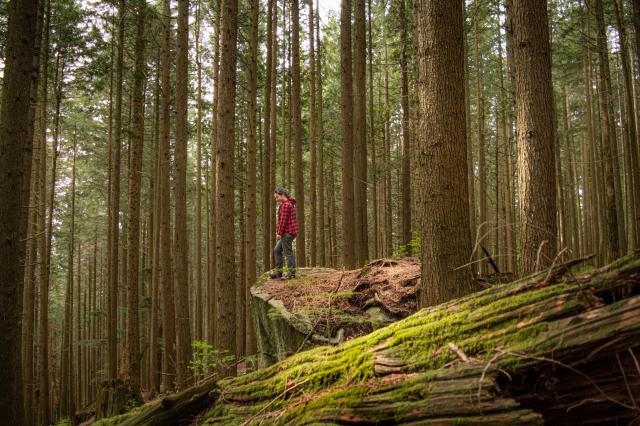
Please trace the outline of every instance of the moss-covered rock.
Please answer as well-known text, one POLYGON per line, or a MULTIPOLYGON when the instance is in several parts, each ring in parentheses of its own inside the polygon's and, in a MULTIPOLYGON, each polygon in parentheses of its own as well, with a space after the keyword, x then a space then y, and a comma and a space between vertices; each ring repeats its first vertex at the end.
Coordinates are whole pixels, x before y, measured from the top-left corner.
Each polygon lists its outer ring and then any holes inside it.
MULTIPOLYGON (((301 350, 306 343, 310 345, 309 337, 313 330, 314 326, 313 318, 303 312, 293 313, 286 308, 282 300, 277 299, 265 289, 265 283, 272 282, 268 273, 264 273, 251 289, 251 311, 255 329, 258 348, 258 367, 265 367, 285 358, 290 355, 301 350)), ((319 268, 298 268, 297 273, 298 278, 290 280, 278 280, 278 285, 287 286, 298 285, 314 274, 335 272, 334 270, 319 268)))
POLYGON ((335 345, 370 332, 407 316, 417 310, 417 295, 420 266, 418 258, 380 259, 372 262, 360 269, 344 271, 322 268, 299 268, 295 280, 270 280, 268 273, 261 276, 251 290, 251 307, 258 343, 258 366, 265 367, 304 349, 327 344, 335 345))

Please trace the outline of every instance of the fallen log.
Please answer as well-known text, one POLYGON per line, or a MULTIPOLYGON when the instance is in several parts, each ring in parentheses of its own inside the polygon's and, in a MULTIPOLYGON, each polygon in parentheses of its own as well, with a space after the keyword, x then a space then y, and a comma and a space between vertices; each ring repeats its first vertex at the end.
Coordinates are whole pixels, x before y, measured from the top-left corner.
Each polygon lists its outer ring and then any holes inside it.
POLYGON ((326 346, 299 353, 266 368, 219 382, 221 394, 203 420, 207 424, 306 424, 318 423, 357 424, 464 424, 468 425, 557 424, 626 424, 640 417, 640 365, 637 359, 640 346, 640 259, 637 254, 617 261, 607 267, 579 275, 573 274, 570 262, 509 284, 494 286, 478 293, 437 306, 424 309, 402 320, 336 347, 326 346))
POLYGON ((136 408, 129 412, 118 416, 107 418, 93 424, 104 426, 110 425, 131 426, 153 425, 156 426, 170 426, 183 423, 189 423, 199 414, 204 410, 211 406, 217 394, 216 387, 216 380, 212 378, 199 385, 187 389, 179 393, 167 396, 136 408))

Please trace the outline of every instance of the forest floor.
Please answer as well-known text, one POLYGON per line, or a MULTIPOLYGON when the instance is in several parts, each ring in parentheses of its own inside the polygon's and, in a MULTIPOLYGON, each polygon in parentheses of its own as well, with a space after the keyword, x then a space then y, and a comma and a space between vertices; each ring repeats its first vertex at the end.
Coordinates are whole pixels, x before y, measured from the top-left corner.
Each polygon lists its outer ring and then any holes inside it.
MULTIPOLYGON (((628 424, 640 418, 640 371, 637 354, 640 349, 640 252, 596 269, 582 267, 587 258, 571 261, 542 272, 419 311, 392 324, 338 345, 323 345, 297 353, 270 366, 235 377, 210 380, 117 417, 103 419, 98 425, 248 424, 412 424, 539 425, 628 424)), ((319 301, 328 293, 336 295, 350 290, 352 296, 339 298, 342 307, 366 311, 369 301, 378 299, 377 306, 404 316, 402 294, 384 295, 384 289, 412 294, 406 300, 416 300, 419 283, 417 260, 405 259, 371 264, 360 270, 311 272, 291 281, 264 281, 274 293, 278 292, 291 309, 323 309, 319 301)))
POLYGON ((407 317, 418 310, 418 292, 420 285, 420 263, 418 258, 382 259, 374 261, 362 268, 354 270, 313 272, 296 279, 267 281, 262 289, 274 298, 280 300, 288 311, 295 315, 303 315, 310 318, 315 326, 314 332, 323 335, 334 335, 335 330, 343 328, 345 340, 370 333, 377 326, 407 317))

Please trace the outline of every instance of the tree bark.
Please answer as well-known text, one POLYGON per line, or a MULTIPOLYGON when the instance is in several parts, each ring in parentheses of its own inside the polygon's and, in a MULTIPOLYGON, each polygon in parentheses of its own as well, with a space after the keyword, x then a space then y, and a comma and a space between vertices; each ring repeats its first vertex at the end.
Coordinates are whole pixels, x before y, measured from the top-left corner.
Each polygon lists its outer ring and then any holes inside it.
POLYGON ((616 186, 615 180, 619 178, 615 175, 613 162, 618 160, 615 158, 616 142, 615 130, 611 119, 612 115, 610 74, 606 33, 602 0, 595 0, 595 9, 597 33, 597 41, 599 72, 599 98, 601 122, 602 143, 604 164, 605 200, 605 214, 608 237, 606 243, 607 260, 617 259, 621 251, 618 229, 618 214, 616 196, 616 186))
POLYGON ((24 420, 21 343, 21 321, 23 290, 24 265, 22 256, 25 252, 26 230, 23 208, 28 201, 28 190, 24 193, 23 188, 30 188, 30 172, 33 124, 30 115, 33 85, 37 85, 37 74, 34 69, 34 59, 37 47, 37 28, 39 0, 12 0, 8 5, 6 52, 2 96, 2 111, 0 117, 0 216, 0 273, 4 283, 0 292, 0 305, 3 311, 0 358, 3 366, 0 378, 5 390, 0 397, 0 412, 6 422, 20 425, 24 420))
POLYGON ((115 96, 113 114, 113 138, 111 142, 111 163, 109 180, 110 192, 109 196, 108 267, 108 352, 108 380, 113 380, 117 377, 118 361, 117 343, 118 313, 117 306, 118 302, 119 240, 120 188, 121 155, 122 135, 122 100, 123 78, 123 66, 125 27, 125 0, 120 0, 118 8, 117 43, 117 49, 115 67, 115 96))
POLYGON ((170 36, 171 32, 170 19, 170 0, 164 0, 163 4, 162 19, 163 28, 162 33, 161 60, 161 98, 160 121, 160 221, 160 262, 162 289, 162 331, 163 347, 162 370, 162 381, 165 391, 173 390, 176 370, 176 341, 174 283, 171 248, 170 203, 169 169, 170 161, 170 150, 169 146, 171 121, 169 108, 170 96, 170 36))
POLYGON ((140 384, 140 327, 138 307, 139 289, 140 233, 140 203, 144 136, 144 85, 146 74, 145 51, 145 22, 146 0, 138 0, 137 6, 135 50, 135 64, 132 105, 132 130, 129 154, 130 161, 128 187, 129 194, 128 205, 127 254, 128 258, 127 295, 127 374, 130 386, 135 392, 139 392, 140 384))
POLYGON ((630 62, 629 47, 626 31, 623 24, 624 9, 623 8, 624 4, 618 0, 613 1, 619 40, 621 49, 620 50, 624 79, 624 88, 627 124, 625 131, 627 132, 628 138, 628 142, 625 148, 625 152, 630 164, 629 176, 630 190, 627 194, 631 207, 631 220, 628 226, 628 232, 630 236, 629 247, 633 250, 637 249, 640 245, 640 166, 639 141, 637 133, 637 118, 634 99, 634 91, 632 81, 632 66, 630 62))
POLYGON ((313 0, 309 0, 308 4, 309 52, 309 66, 308 70, 309 80, 309 123, 308 121, 310 154, 309 191, 310 216, 309 221, 309 246, 310 266, 318 266, 317 253, 318 242, 317 231, 317 139, 316 94, 315 40, 313 8, 313 0))
POLYGON ((415 166, 417 170, 417 185, 425 190, 416 193, 416 206, 423 216, 421 220, 422 254, 422 275, 431 278, 422 282, 421 306, 434 305, 472 292, 476 289, 468 270, 460 267, 466 263, 471 252, 466 156, 467 152, 464 86, 464 1, 439 0, 435 1, 417 0, 414 5, 414 27, 416 44, 418 113, 415 166))
POLYGON ((276 107, 272 103, 271 91, 272 89, 271 80, 275 77, 272 72, 271 62, 272 63, 274 54, 272 41, 274 28, 273 27, 274 4, 275 0, 268 0, 266 42, 265 83, 264 88, 265 92, 264 97, 264 144, 263 155, 262 194, 263 224, 263 264, 265 269, 269 268, 271 264, 272 239, 271 235, 275 232, 271 226, 271 216, 274 214, 271 208, 271 204, 272 192, 276 189, 270 187, 270 163, 271 151, 270 147, 271 121, 270 119, 271 109, 276 107))
POLYGON ((195 279, 196 294, 195 301, 195 329, 194 338, 201 341, 204 341, 203 322, 203 305, 205 304, 202 283, 202 126, 203 116, 202 93, 202 69, 200 31, 201 33, 201 0, 197 0, 195 31, 196 64, 197 72, 197 110, 196 133, 196 180, 195 221, 194 240, 195 244, 194 255, 195 279))
POLYGON ((177 353, 177 383, 178 389, 183 389, 191 382, 188 366, 191 356, 191 340, 189 306, 187 222, 186 178, 187 156, 188 126, 187 118, 188 110, 188 32, 189 0, 178 0, 178 9, 176 79, 175 83, 176 91, 175 97, 176 117, 175 178, 175 201, 174 218, 176 309, 177 353))
MULTIPOLYGON (((234 177, 235 113, 236 84, 237 32, 238 6, 236 0, 222 0, 221 11, 221 49, 219 82, 218 137, 216 164, 216 171, 218 179, 218 187, 216 193, 218 209, 216 211, 217 287, 217 340, 218 348, 232 355, 236 355, 236 339, 235 248, 234 177)), ((235 376, 235 364, 224 371, 235 376)))
POLYGON ((401 51, 400 57, 401 75, 401 88, 402 128, 402 139, 403 143, 402 150, 402 213, 401 217, 402 223, 402 239, 401 244, 407 246, 407 256, 413 255, 409 244, 412 238, 411 231, 411 167, 410 122, 409 99, 408 66, 408 53, 407 28, 405 6, 405 0, 398 0, 399 4, 400 33, 401 51))
POLYGON ((295 166, 295 185, 296 209, 298 221, 298 228, 299 232, 296 238, 296 267, 302 267, 306 265, 305 228, 305 202, 304 179, 304 165, 302 157, 302 138, 301 105, 300 39, 299 4, 298 0, 292 0, 291 5, 292 35, 292 140, 295 152, 294 160, 295 166))
POLYGON ((357 265, 364 265, 369 258, 368 243, 367 196, 367 160, 366 137, 366 37, 365 0, 354 0, 353 65, 353 145, 354 157, 353 161, 354 169, 354 207, 355 229, 356 259, 357 265))
POLYGON ((354 180, 352 164, 354 160, 353 137, 353 102, 352 69, 351 24, 351 0, 341 0, 340 29, 341 69, 341 119, 342 127, 341 131, 342 147, 342 221, 343 267, 352 268, 356 266, 355 237, 354 192, 354 180))
MULTIPOLYGON (((255 283, 257 274, 256 267, 256 178, 257 172, 256 168, 257 126, 257 94, 258 66, 257 61, 259 13, 260 5, 259 0, 251 0, 249 47, 250 74, 248 96, 248 122, 247 145, 246 180, 246 229, 245 233, 246 249, 246 279, 244 297, 248 307, 250 294, 250 287, 255 283)), ((251 317, 247 313, 245 327, 246 338, 245 345, 245 355, 253 355, 257 349, 256 338, 251 317)))
POLYGON ((323 90, 322 67, 322 48, 320 34, 320 24, 319 1, 316 1, 316 23, 315 27, 317 48, 315 73, 317 77, 317 92, 316 96, 317 112, 317 138, 318 180, 317 194, 318 198, 318 205, 317 207, 319 236, 318 243, 318 262, 321 267, 327 265, 326 254, 326 241, 325 226, 326 222, 325 207, 325 188, 324 165, 324 149, 323 90))
POLYGON ((552 264, 556 255, 556 202, 555 179, 555 126, 550 54, 549 32, 546 0, 527 1, 521 0, 513 0, 511 14, 513 29, 513 49, 518 138, 518 161, 521 271, 525 275, 547 267, 552 264))

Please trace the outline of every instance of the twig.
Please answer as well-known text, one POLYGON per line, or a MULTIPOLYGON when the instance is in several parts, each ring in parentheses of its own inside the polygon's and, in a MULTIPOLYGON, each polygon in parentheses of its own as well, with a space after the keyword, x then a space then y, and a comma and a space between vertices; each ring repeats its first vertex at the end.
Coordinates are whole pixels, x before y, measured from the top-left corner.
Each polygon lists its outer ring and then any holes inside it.
MULTIPOLYGON (((309 332, 302 341, 295 353, 300 352, 304 345, 314 333, 315 329, 322 320, 321 316, 313 325, 309 332)), ((331 308, 331 294, 335 294, 340 289, 342 281, 344 277, 345 273, 345 269, 343 268, 337 287, 329 293, 330 302, 328 307, 331 308)))
POLYGON ((311 379, 306 379, 288 388, 287 388, 285 384, 285 390, 273 399, 267 404, 263 407, 262 407, 260 411, 254 415, 250 417, 242 423, 242 426, 249 424, 250 422, 261 414, 269 407, 273 404, 279 399, 283 397, 289 392, 293 390, 299 386, 309 381, 311 379))
POLYGON ((470 361, 466 354, 456 345, 452 342, 448 342, 448 348, 453 352, 465 363, 469 363, 470 361))
POLYGON ((544 240, 539 244, 537 251, 536 257, 535 270, 537 271, 539 270, 540 258, 540 257, 542 253, 542 249, 543 247, 547 242, 548 241, 544 240))
MULTIPOLYGON (((640 408, 619 401, 607 395, 588 375, 577 369, 560 361, 555 360, 550 358, 521 354, 513 352, 499 351, 504 354, 526 359, 530 359, 544 362, 548 362, 565 368, 580 376, 590 383, 603 398, 615 404, 630 410, 636 411, 640 411, 640 408)), ((567 409, 567 412, 573 408, 577 407, 577 405, 567 409)))
POLYGON ((628 350, 634 362, 637 371, 640 376, 640 365, 632 349, 630 348, 628 348, 628 350))
POLYGON ((621 362, 619 354, 616 354, 616 358, 623 377, 624 382, 629 396, 632 403, 638 410, 638 406, 636 402, 629 384, 627 378, 624 368, 621 362))
POLYGON ((542 285, 546 285, 548 283, 547 281, 550 277, 555 266, 556 262, 562 254, 563 253, 567 250, 567 248, 563 248, 554 258, 551 265, 548 270, 547 274, 544 279, 542 285))
POLYGON ((481 248, 484 253, 487 257, 489 262, 493 269, 494 269, 495 273, 500 274, 500 271, 498 267, 494 261, 492 257, 488 251, 484 246, 485 245, 481 245, 481 248))
POLYGON ((497 360, 500 356, 500 354, 496 354, 495 356, 491 358, 487 364, 485 366, 482 372, 481 376, 479 380, 479 386, 478 390, 477 395, 478 400, 480 400, 482 388, 482 383, 485 377, 488 370, 493 362, 497 360))

